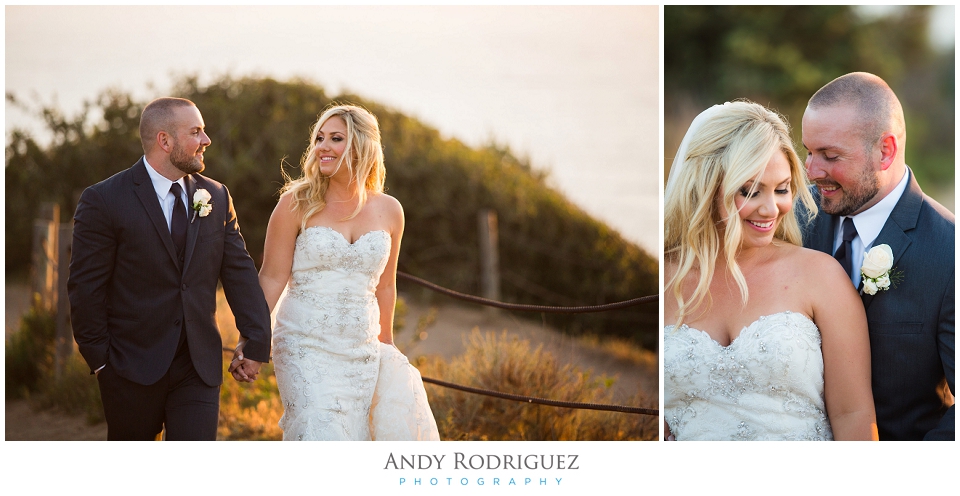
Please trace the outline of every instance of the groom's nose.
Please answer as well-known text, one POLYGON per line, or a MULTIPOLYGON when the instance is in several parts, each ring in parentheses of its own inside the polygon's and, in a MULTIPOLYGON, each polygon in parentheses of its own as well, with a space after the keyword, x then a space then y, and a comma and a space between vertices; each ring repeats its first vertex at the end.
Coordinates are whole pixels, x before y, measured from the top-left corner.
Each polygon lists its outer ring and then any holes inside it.
POLYGON ((809 154, 805 161, 805 164, 808 177, 812 182, 820 179, 824 179, 827 175, 825 168, 823 166, 823 161, 818 159, 814 154, 809 154))
POLYGON ((201 145, 204 146, 209 146, 212 144, 212 140, 209 137, 205 132, 206 131, 201 131, 201 145))

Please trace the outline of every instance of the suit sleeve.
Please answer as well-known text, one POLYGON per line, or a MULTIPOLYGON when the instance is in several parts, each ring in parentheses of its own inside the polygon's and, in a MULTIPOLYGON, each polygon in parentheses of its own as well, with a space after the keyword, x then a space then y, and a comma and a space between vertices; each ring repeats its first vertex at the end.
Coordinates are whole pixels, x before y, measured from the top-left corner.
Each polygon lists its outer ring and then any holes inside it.
MULTIPOLYGON (((941 313, 937 337, 940 356, 946 380, 952 394, 956 396, 955 380, 955 274, 951 278, 941 306, 941 313)), ((950 406, 935 429, 929 432, 924 436, 924 440, 955 440, 955 404, 950 406)))
POLYGON ((109 282, 113 274, 117 240, 110 223, 109 211, 100 193, 88 187, 81 195, 74 218, 73 241, 67 288, 74 336, 81 354, 91 369, 91 373, 107 363, 109 345, 108 324, 106 302, 109 282))
POLYGON ((261 362, 268 362, 270 357, 271 335, 269 310, 261 289, 255 264, 247 251, 240 230, 232 199, 227 188, 223 186, 227 204, 222 265, 220 271, 220 278, 226 298, 234 315, 237 327, 241 335, 248 340, 243 351, 245 357, 261 362))

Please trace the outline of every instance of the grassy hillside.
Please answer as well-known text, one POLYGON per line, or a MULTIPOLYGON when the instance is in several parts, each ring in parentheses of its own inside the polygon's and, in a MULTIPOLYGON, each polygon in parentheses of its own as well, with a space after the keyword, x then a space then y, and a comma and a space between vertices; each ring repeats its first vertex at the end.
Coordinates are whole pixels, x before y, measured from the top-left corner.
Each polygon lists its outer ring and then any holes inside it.
MULTIPOLYGON (((259 265, 266 225, 282 184, 281 166, 296 177, 300 158, 307 145, 310 128, 323 108, 333 101, 360 104, 380 118, 387 169, 387 190, 404 205, 407 221, 399 269, 464 293, 479 294, 477 211, 492 207, 499 215, 500 257, 503 300, 512 302, 553 305, 590 305, 612 302, 657 293, 657 260, 591 217, 546 184, 544 175, 503 147, 471 148, 456 140, 442 138, 438 131, 398 112, 355 95, 327 96, 322 87, 305 81, 226 77, 204 86, 194 78, 185 78, 170 93, 193 100, 203 114, 213 144, 206 153, 207 175, 225 183, 231 190, 249 251, 259 265)), ((41 110, 55 139, 49 146, 39 146, 32 138, 16 130, 10 134, 6 153, 6 270, 21 270, 29 261, 31 218, 41 200, 59 202, 64 220, 71 216, 80 190, 132 165, 141 154, 137 130, 142 103, 118 92, 105 92, 80 115, 65 117, 56 109, 41 110)), ((577 316, 546 317, 551 323, 573 333, 613 334, 631 338, 655 350, 657 341, 657 304, 649 304, 629 310, 577 316)), ((645 215, 641 212, 623 212, 627 215, 645 215)))

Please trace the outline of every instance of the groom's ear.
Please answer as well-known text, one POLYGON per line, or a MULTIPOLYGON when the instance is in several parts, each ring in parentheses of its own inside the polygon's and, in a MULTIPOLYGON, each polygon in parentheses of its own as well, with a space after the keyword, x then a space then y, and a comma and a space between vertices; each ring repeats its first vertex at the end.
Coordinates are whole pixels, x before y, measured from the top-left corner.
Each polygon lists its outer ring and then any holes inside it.
POLYGON ((171 152, 173 145, 173 141, 171 135, 164 131, 159 131, 156 136, 156 144, 163 150, 167 153, 171 152))
POLYGON ((880 155, 881 170, 887 170, 895 161, 899 152, 900 144, 896 136, 892 133, 887 132, 882 135, 880 141, 880 155))

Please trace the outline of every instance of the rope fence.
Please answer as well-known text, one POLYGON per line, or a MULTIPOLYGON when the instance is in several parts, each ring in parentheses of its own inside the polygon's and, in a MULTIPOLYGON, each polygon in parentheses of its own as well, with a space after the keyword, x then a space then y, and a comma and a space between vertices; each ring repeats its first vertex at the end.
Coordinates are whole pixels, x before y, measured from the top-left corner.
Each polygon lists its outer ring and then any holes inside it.
MULTIPOLYGON (((559 313, 570 314, 608 311, 630 307, 645 303, 656 302, 660 299, 658 295, 650 295, 616 303, 588 306, 566 306, 568 307, 505 303, 462 293, 446 288, 409 274, 398 271, 397 277, 445 295, 464 301, 492 307, 510 310, 549 313, 559 313)), ((628 406, 559 401, 501 392, 461 385, 422 376, 424 382, 461 391, 514 401, 558 407, 578 409, 587 409, 644 415, 659 416, 659 409, 654 409, 628 406)))
POLYGON ((602 312, 630 307, 645 303, 656 302, 660 299, 658 295, 651 295, 613 303, 589 306, 565 306, 567 307, 537 305, 517 304, 500 302, 472 295, 461 293, 438 285, 415 276, 398 271, 397 275, 398 279, 402 279, 419 285, 440 293, 460 300, 502 309, 546 313, 565 313, 569 314, 602 312))
POLYGON ((658 416, 660 411, 654 409, 617 405, 611 405, 590 403, 559 401, 507 393, 460 385, 426 377, 421 377, 424 382, 461 391, 509 400, 528 403, 577 409, 586 409, 658 416))
MULTIPOLYGON (((503 309, 521 311, 570 314, 609 311, 659 301, 659 295, 651 295, 614 303, 590 306, 572 306, 568 307, 516 304, 500 302, 455 291, 414 276, 398 271, 396 277, 422 286, 437 292, 460 300, 503 309)), ((478 394, 513 401, 557 407, 577 409, 585 409, 654 416, 659 416, 659 410, 655 409, 627 406, 561 401, 507 393, 451 383, 427 377, 422 377, 423 382, 432 384, 473 394, 478 394)), ((223 347, 224 352, 234 352, 233 348, 223 347)))

